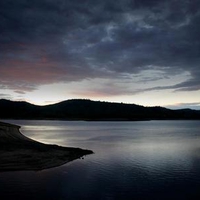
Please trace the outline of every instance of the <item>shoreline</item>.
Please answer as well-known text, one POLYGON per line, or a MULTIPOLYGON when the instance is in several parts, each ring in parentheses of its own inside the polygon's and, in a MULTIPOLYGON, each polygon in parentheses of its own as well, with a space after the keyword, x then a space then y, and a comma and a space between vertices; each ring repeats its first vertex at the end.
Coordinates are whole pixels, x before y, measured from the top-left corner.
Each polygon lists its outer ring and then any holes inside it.
POLYGON ((64 147, 56 145, 40 143, 25 136, 19 131, 20 127, 16 125, 0 122, 0 172, 11 171, 17 171, 30 170, 37 171, 55 167, 62 165, 74 160, 93 153, 93 151, 89 150, 71 147, 64 147))
POLYGON ((164 118, 166 119, 154 118, 135 119, 119 118, 102 118, 98 119, 82 118, 65 118, 67 119, 60 118, 62 119, 56 118, 0 118, 1 121, 18 120, 26 120, 43 121, 70 121, 75 121, 92 122, 129 122, 146 121, 181 121, 179 120, 186 121, 199 121, 200 119, 196 118, 197 119, 190 118, 192 119, 182 118, 164 118))

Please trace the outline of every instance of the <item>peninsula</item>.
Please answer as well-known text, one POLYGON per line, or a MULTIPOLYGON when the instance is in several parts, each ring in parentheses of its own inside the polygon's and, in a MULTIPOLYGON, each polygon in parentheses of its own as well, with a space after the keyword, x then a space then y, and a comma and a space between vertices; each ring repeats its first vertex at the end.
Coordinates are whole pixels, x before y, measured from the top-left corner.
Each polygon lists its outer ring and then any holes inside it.
POLYGON ((84 150, 79 148, 63 147, 55 145, 44 144, 31 139, 25 136, 19 131, 20 127, 16 125, 0 122, 0 171, 7 171, 30 170, 41 170, 58 166, 62 165, 68 162, 82 157, 86 155, 94 153, 90 150, 84 150))

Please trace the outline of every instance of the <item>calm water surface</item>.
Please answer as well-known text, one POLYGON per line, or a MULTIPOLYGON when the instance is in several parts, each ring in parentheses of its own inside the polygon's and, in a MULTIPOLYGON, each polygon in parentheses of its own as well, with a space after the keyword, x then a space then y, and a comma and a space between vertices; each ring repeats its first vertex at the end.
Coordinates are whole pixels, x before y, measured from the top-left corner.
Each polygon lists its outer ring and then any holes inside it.
POLYGON ((200 199, 200 121, 157 121, 135 122, 93 122, 39 121, 7 120, 7 122, 14 123, 22 126, 21 131, 27 136, 45 143, 51 143, 68 146, 84 148, 93 150, 95 154, 87 156, 83 159, 76 160, 65 165, 55 168, 36 172, 32 171, 10 172, 0 173, 0 199, 41 200, 65 200, 80 199, 109 200, 118 199, 122 200, 137 199, 200 199))

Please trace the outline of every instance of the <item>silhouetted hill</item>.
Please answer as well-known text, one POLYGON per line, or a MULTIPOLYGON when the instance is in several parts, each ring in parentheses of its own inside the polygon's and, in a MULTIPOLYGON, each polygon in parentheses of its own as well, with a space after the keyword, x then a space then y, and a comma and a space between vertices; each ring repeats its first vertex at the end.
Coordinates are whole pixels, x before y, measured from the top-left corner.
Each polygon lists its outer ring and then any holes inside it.
POLYGON ((0 102, 0 118, 25 119, 49 119, 72 120, 154 120, 181 119, 200 119, 200 111, 193 110, 189 109, 173 110, 161 107, 146 107, 133 104, 113 103, 96 101, 86 100, 69 100, 54 104, 45 106, 39 106, 35 105, 25 102, 16 102, 2 99, 0 102))
POLYGON ((29 103, 25 102, 18 102, 2 99, 0 101, 0 118, 6 118, 21 119, 38 118, 40 114, 41 107, 39 106, 33 105, 29 103))

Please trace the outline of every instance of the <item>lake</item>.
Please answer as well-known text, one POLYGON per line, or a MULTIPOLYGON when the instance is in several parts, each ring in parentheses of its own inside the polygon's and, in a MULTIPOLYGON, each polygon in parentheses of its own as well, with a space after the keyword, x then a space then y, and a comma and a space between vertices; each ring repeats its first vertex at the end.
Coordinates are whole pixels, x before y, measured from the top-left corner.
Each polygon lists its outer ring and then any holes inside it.
POLYGON ((4 120, 5 122, 17 124, 22 126, 21 131, 24 135, 45 143, 51 143, 66 146, 85 148, 93 150, 95 154, 89 155, 81 159, 76 160, 59 167, 38 171, 4 172, 0 174, 0 199, 41 200, 72 200, 76 199, 80 200, 89 199, 100 200, 159 199, 200 199, 200 121, 158 121, 124 122, 95 122, 73 121, 46 121, 24 120, 4 120))

